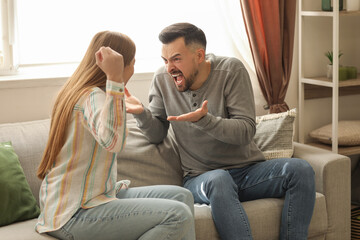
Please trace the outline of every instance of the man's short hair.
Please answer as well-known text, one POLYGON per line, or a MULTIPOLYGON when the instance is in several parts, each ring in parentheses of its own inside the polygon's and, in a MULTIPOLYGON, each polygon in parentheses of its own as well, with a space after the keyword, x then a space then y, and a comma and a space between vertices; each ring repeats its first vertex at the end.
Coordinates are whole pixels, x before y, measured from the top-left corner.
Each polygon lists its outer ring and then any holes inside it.
POLYGON ((184 37, 185 45, 187 46, 190 44, 199 44, 202 48, 206 49, 206 37, 203 31, 199 28, 192 24, 188 23, 176 23, 171 25, 170 25, 165 28, 160 32, 159 36, 159 40, 164 44, 168 44, 181 37, 184 37))

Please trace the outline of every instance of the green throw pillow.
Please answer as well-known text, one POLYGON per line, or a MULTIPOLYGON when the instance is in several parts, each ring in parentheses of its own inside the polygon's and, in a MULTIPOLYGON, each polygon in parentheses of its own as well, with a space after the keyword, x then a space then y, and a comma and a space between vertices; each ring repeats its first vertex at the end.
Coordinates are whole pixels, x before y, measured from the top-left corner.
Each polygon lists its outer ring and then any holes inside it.
POLYGON ((21 221, 38 217, 40 210, 32 193, 29 185, 25 177, 24 173, 17 156, 10 142, 0 143, 0 214, 0 226, 8 225, 14 222, 21 221))

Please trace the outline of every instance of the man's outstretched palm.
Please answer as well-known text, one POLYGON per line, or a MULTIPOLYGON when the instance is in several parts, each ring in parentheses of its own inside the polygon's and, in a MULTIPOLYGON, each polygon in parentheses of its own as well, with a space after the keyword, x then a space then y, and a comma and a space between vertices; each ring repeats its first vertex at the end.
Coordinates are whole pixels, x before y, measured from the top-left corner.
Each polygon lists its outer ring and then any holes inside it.
POLYGON ((177 116, 170 116, 166 119, 169 121, 185 121, 196 122, 198 121, 207 114, 208 110, 207 105, 208 101, 206 99, 203 103, 201 108, 199 108, 193 112, 191 112, 177 116))

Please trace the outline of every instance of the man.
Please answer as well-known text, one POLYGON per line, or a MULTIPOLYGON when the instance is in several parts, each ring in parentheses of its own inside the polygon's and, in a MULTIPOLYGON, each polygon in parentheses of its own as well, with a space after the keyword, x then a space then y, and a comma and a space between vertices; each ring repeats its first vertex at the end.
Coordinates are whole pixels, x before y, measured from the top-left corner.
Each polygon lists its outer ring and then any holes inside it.
POLYGON ((266 161, 253 140, 256 129, 254 97, 250 80, 244 65, 236 58, 219 57, 212 54, 205 54, 206 46, 206 38, 202 30, 189 23, 177 23, 167 27, 158 35, 162 44, 162 57, 166 65, 156 72, 149 92, 149 108, 144 107, 139 100, 126 91, 127 100, 127 112, 132 113, 140 127, 151 143, 160 143, 167 134, 170 122, 174 131, 184 172, 184 186, 193 193, 195 202, 210 204, 215 225, 222 240, 252 239, 249 222, 241 202, 263 198, 285 198, 279 239, 307 239, 308 227, 312 216, 315 199, 314 171, 306 161, 299 159, 277 159, 266 161))

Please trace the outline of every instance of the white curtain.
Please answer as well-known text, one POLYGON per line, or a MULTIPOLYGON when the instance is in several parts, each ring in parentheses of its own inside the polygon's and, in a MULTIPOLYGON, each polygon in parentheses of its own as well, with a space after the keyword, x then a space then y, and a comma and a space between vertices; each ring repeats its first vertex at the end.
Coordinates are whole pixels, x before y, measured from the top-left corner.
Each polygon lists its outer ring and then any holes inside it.
POLYGON ((247 69, 249 73, 252 84, 254 91, 256 110, 256 114, 259 115, 267 114, 269 112, 262 107, 267 104, 264 98, 260 89, 258 80, 256 74, 253 60, 245 27, 239 0, 214 0, 218 7, 219 11, 220 20, 226 31, 230 39, 234 56, 241 60, 247 69))

